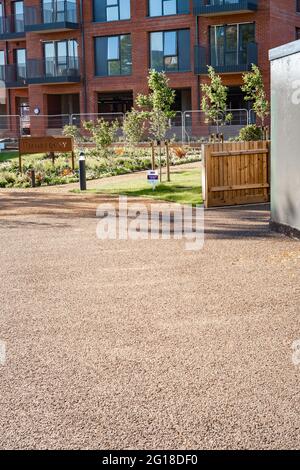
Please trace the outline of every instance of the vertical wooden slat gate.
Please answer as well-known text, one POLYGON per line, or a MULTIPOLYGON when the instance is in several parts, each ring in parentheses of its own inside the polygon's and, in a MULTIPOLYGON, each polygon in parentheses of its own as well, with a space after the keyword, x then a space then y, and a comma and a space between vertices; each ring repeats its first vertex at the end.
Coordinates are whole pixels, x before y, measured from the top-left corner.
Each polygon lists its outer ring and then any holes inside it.
POLYGON ((257 142, 237 142, 217 143, 204 145, 202 150, 203 160, 203 192, 206 208, 233 205, 268 202, 270 199, 270 143, 267 141, 259 141, 257 142))

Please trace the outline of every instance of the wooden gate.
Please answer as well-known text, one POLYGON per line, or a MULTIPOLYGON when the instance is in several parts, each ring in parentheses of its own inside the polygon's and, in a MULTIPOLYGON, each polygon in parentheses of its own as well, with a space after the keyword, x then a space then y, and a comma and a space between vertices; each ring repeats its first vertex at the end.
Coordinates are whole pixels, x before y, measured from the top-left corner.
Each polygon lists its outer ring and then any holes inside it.
POLYGON ((260 141, 256 142, 235 142, 219 143, 203 145, 202 153, 204 162, 203 167, 203 192, 206 208, 212 207, 267 202, 270 200, 270 142, 266 141, 260 141))

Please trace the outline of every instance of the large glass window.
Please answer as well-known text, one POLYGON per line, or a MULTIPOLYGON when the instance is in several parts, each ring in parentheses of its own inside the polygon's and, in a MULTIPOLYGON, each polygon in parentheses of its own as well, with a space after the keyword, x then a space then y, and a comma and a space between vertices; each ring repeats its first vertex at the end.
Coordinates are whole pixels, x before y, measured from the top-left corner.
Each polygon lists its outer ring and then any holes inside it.
POLYGON ((51 76, 61 76, 66 75, 67 71, 74 70, 78 70, 78 45, 76 40, 64 40, 60 41, 45 42, 44 46, 45 66, 46 75, 51 76))
POLYGON ((15 32, 23 32, 24 30, 24 2, 22 1, 16 1, 11 5, 13 5, 14 23, 14 28, 15 32))
POLYGON ((130 75, 132 71, 132 60, 131 39, 131 35, 121 35, 119 36, 101 37, 95 38, 95 72, 97 76, 107 76, 130 75))
POLYGON ((160 71, 165 71, 169 72, 176 71, 186 71, 190 70, 190 30, 178 30, 176 31, 154 32, 150 34, 150 56, 151 68, 160 71))
POLYGON ((210 27, 211 64, 214 66, 237 65, 247 63, 247 52, 248 44, 255 42, 255 23, 246 23, 244 24, 239 24, 215 26, 210 27))
POLYGON ((65 21, 73 22, 77 22, 77 9, 76 0, 42 0, 43 18, 43 22, 46 23, 64 22, 65 21))
POLYGON ((148 0, 149 8, 149 17, 161 16, 181 14, 188 14, 190 11, 189 0, 148 0))
POLYGON ((25 79, 26 77, 26 49, 17 49, 14 51, 15 61, 15 62, 17 66, 17 78, 20 79, 25 79))
POLYGON ((4 12, 3 3, 0 3, 0 34, 3 34, 4 30, 4 12))
POLYGON ((0 50, 0 80, 5 80, 5 54, 4 50, 0 50))
POLYGON ((94 10, 94 20, 101 22, 106 22, 122 20, 130 19, 130 0, 93 0, 94 10))

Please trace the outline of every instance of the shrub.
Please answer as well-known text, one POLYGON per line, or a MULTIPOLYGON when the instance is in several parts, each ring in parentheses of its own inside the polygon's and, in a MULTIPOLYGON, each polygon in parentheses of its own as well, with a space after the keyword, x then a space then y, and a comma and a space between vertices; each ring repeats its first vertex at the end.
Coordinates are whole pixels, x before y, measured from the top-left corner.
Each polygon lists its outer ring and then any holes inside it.
POLYGON ((107 121, 101 118, 95 122, 91 121, 87 121, 83 123, 83 127, 90 133, 95 143, 97 151, 103 154, 106 150, 115 140, 117 136, 117 133, 119 129, 119 124, 117 120, 111 122, 107 121))
POLYGON ((73 138, 76 143, 78 144, 82 142, 83 138, 78 127, 74 125, 65 125, 63 129, 63 134, 64 136, 73 138))
POLYGON ((142 141, 145 135, 146 128, 145 119, 144 113, 138 111, 133 108, 131 111, 127 112, 124 121, 123 125, 123 129, 126 141, 131 145, 137 144, 142 141))
MULTIPOLYGON (((35 168, 36 186, 42 186, 60 184, 65 184, 78 181, 78 166, 76 163, 76 170, 74 174, 71 168, 71 163, 69 158, 61 153, 53 165, 51 160, 44 157, 27 157, 23 159, 23 174, 19 174, 18 170, 18 166, 14 160, 0 163, 0 188, 16 187, 23 188, 30 187, 31 183, 29 170, 35 168)), ((102 155, 102 152, 92 149, 86 150, 86 158, 87 180, 129 173, 142 170, 146 170, 151 168, 151 149, 147 148, 138 149, 132 147, 129 149, 125 147, 121 156, 111 148, 107 149, 105 159, 102 155)), ((199 160, 199 151, 194 154, 179 155, 171 154, 171 161, 172 165, 199 160)), ((166 160, 165 155, 162 155, 162 164, 166 165, 166 160)))
POLYGON ((262 140, 263 136, 262 129, 259 127, 255 125, 249 125, 243 128, 242 128, 239 134, 239 141, 257 141, 262 140))
POLYGON ((181 158, 180 159, 185 157, 187 153, 182 147, 174 147, 173 150, 174 153, 177 158, 181 158))

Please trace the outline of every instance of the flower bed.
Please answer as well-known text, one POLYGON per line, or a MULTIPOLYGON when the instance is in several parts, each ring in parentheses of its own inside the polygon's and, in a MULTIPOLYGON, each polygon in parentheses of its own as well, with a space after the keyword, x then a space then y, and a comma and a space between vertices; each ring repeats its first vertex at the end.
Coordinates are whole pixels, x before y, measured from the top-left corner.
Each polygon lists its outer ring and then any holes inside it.
MULTIPOLYGON (((36 177, 36 186, 58 185, 77 182, 79 180, 78 173, 78 165, 76 164, 75 172, 72 172, 70 159, 68 155, 62 155, 56 158, 54 164, 51 159, 44 155, 36 156, 26 156, 23 160, 23 173, 19 174, 17 158, 0 163, 0 188, 27 188, 31 186, 30 171, 34 168, 36 177)), ((94 149, 86 150, 86 171, 88 180, 130 173, 150 169, 151 167, 151 151, 148 149, 136 149, 128 150, 124 148, 123 149, 107 150, 105 156, 100 156, 94 149)), ((200 160, 199 153, 171 152, 171 164, 176 165, 200 160)), ((162 159, 163 166, 165 164, 165 155, 162 159)), ((78 154, 76 159, 78 162, 78 154)))

